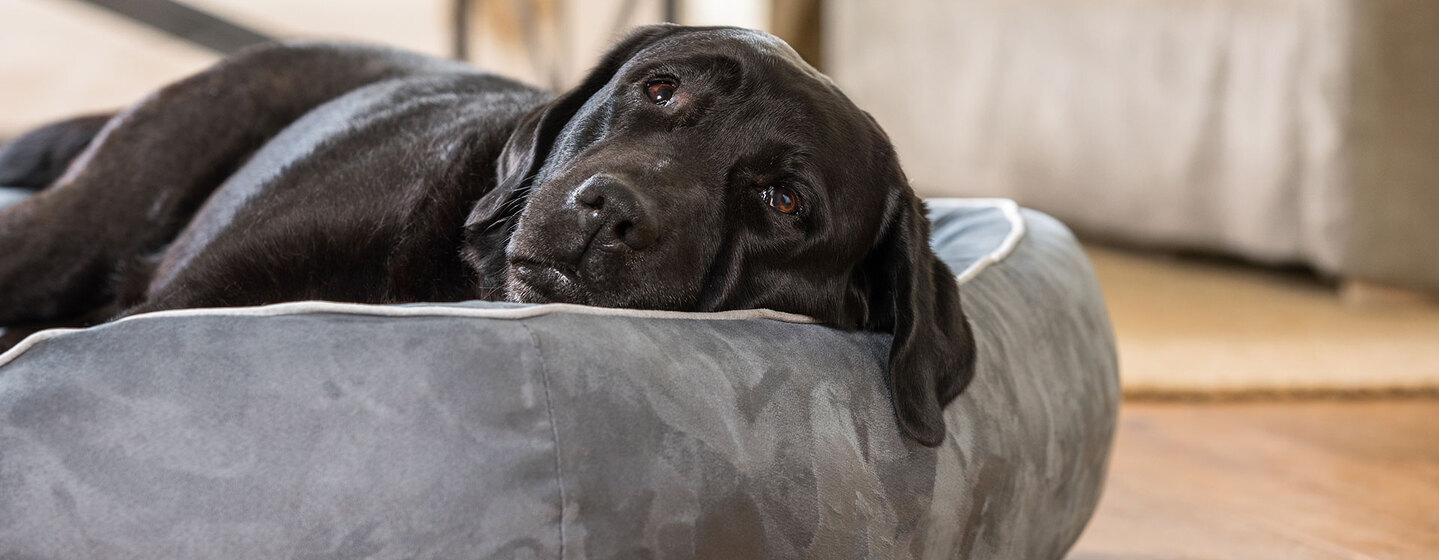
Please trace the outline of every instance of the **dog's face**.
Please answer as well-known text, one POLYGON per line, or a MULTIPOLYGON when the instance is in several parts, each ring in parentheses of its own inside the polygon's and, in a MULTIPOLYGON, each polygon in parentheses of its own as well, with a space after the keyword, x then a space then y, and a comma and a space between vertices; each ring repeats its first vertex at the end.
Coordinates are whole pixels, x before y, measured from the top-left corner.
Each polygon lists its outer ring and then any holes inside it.
POLYGON ((922 206, 907 185, 891 145, 877 124, 780 40, 759 32, 738 29, 656 26, 641 29, 612 50, 585 82, 530 117, 512 139, 501 164, 502 185, 478 204, 467 226, 467 259, 511 300, 531 303, 568 302, 602 306, 695 311, 766 308, 812 316, 832 325, 895 332, 890 382, 902 427, 923 443, 937 445, 943 436, 942 406, 961 391, 973 372, 973 339, 961 310, 954 278, 928 249, 928 224, 922 206))
POLYGON ((881 156, 883 139, 868 119, 778 40, 753 31, 719 30, 683 33, 654 41, 628 59, 567 123, 535 179, 534 188, 507 247, 509 267, 506 283, 511 299, 529 302, 561 301, 615 307, 685 310, 708 310, 761 307, 786 310, 857 326, 853 313, 844 313, 849 273, 868 250, 879 229, 890 184, 903 186, 903 178, 881 156))

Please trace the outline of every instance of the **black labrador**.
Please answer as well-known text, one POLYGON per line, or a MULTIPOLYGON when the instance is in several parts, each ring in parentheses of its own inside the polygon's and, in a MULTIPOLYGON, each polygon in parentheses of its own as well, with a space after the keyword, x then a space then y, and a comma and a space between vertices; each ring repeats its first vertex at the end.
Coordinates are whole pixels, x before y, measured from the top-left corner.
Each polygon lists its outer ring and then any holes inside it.
POLYGON ((617 44, 579 86, 558 96, 460 64, 382 48, 326 44, 294 44, 253 49, 161 90, 113 118, 65 122, 21 138, 0 157, 0 175, 48 187, 0 215, 0 325, 87 324, 147 311, 317 299, 377 303, 483 299, 694 311, 765 308, 807 315, 839 328, 893 332, 889 381, 900 427, 923 445, 938 445, 945 435, 942 408, 963 390, 973 375, 975 348, 953 274, 929 249, 929 222, 880 126, 778 38, 748 29, 665 26, 642 27, 617 44))

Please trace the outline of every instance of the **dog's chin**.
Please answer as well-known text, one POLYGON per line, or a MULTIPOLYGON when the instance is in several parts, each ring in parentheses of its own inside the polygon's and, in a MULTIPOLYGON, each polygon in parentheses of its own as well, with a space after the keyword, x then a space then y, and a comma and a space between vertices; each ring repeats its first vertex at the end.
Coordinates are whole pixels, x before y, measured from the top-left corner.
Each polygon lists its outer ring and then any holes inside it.
POLYGON ((508 268, 506 276, 506 288, 509 300, 521 303, 565 303, 588 304, 591 299, 576 272, 566 267, 530 261, 512 262, 508 268))

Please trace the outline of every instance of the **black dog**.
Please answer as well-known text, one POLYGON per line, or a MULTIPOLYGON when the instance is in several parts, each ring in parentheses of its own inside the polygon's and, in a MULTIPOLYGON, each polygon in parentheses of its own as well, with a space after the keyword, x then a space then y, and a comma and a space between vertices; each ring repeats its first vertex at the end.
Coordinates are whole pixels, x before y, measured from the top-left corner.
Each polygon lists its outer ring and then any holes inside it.
MULTIPOLYGON (((378 48, 332 45, 286 45, 252 50, 166 88, 112 118, 55 183, 0 215, 0 325, 96 322, 107 318, 163 309, 250 305, 310 299, 379 303, 484 299, 697 311, 767 308, 812 316, 840 328, 893 332, 889 380, 901 428, 926 446, 944 440, 942 409, 973 377, 974 343, 952 274, 928 247, 929 224, 881 128, 784 43, 768 34, 738 29, 657 26, 642 28, 616 45, 578 87, 558 97, 454 63, 378 48)), ((15 154, 66 160, 74 150, 74 134, 86 137, 94 121, 78 121, 21 139, 0 169, 47 169, 15 154)))

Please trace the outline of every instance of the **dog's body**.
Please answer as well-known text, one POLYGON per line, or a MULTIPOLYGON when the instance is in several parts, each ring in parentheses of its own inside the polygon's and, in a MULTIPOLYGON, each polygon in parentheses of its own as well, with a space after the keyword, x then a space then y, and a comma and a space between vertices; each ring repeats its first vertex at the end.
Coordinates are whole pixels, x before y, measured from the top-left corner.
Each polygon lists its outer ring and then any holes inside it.
POLYGON ((43 276, 50 281, 27 284, 8 282, 0 298, 0 323, 66 319, 103 306, 102 315, 191 307, 241 305, 310 299, 369 302, 446 301, 476 298, 479 281, 460 263, 459 248, 465 220, 475 201, 494 188, 498 155, 524 115, 549 100, 543 92, 463 66, 378 48, 344 45, 291 45, 252 51, 167 88, 116 118, 69 180, 37 194, 33 204, 16 208, 0 224, 7 235, 25 236, 20 251, 65 255, 67 260, 10 257, 0 262, 1 271, 43 276), (63 205, 72 217, 81 206, 90 214, 72 223, 46 223, 73 231, 67 235, 48 229, 43 237, 18 212, 30 212, 47 221, 63 205), (84 243, 89 249, 41 247, 64 242, 84 243), (90 183, 104 183, 106 188, 79 192, 90 183), (39 270, 42 260, 65 269, 39 270))
MULTIPOLYGON (((657 26, 642 29, 617 45, 579 87, 558 97, 463 65, 378 48, 331 45, 288 45, 250 51, 161 91, 112 119, 55 184, 0 215, 0 325, 87 322, 146 311, 319 299, 378 303, 491 299, 702 311, 763 307, 809 315, 838 327, 892 331, 891 384, 902 428, 926 445, 943 439, 942 406, 960 392, 973 374, 973 342, 950 271, 928 249, 928 223, 879 127, 781 42, 761 33, 733 29, 657 26)), ((69 144, 32 140, 31 153, 64 152, 69 144)))

